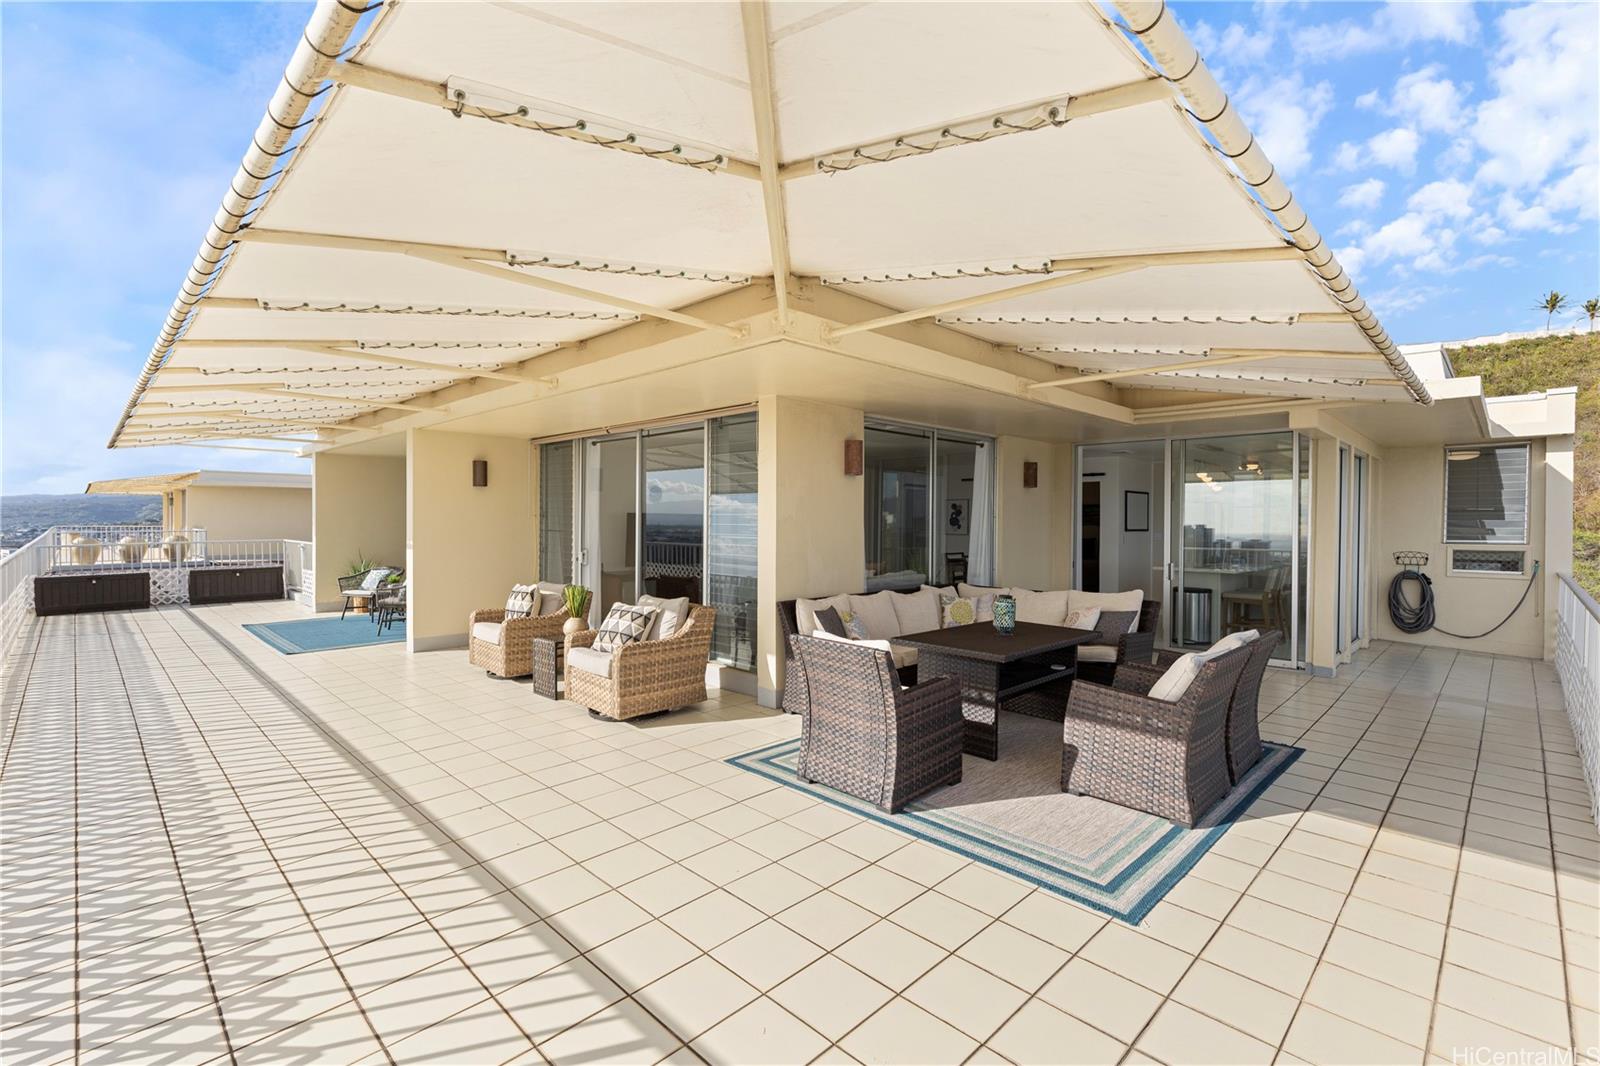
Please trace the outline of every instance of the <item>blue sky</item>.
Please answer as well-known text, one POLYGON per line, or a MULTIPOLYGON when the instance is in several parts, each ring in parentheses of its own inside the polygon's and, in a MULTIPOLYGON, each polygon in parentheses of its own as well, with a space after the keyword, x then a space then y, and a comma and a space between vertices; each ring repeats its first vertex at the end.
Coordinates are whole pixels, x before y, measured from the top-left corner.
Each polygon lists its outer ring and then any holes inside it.
MULTIPOLYGON (((1450 339, 1543 326, 1533 302, 1552 287, 1581 300, 1600 294, 1596 177, 1600 121, 1592 56, 1600 53, 1600 5, 1288 3, 1274 4, 1176 2, 1173 7, 1274 161, 1400 342, 1450 339)), ((308 463, 284 455, 199 449, 103 449, 154 336, 310 11, 308 4, 0 4, 0 210, 3 317, 0 321, 0 492, 77 492, 92 478, 201 467, 307 470, 308 463)))

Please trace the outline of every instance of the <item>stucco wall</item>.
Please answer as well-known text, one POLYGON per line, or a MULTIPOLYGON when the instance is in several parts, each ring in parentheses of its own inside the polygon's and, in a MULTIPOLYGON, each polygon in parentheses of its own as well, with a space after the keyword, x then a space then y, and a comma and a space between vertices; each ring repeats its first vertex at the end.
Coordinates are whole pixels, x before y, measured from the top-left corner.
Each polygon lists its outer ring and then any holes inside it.
POLYGON ((314 455, 313 473, 311 537, 314 547, 315 598, 318 610, 337 610, 341 603, 337 580, 359 556, 383 564, 404 565, 406 552, 406 462, 401 458, 322 452, 314 455))
POLYGON ((1071 549, 1072 463, 1073 446, 1002 435, 996 439, 996 585, 1063 590, 1070 584, 1071 549), (1037 487, 1027 489, 1024 484, 1024 462, 1039 463, 1037 487))
POLYGON ((503 605, 510 585, 535 578, 532 446, 524 439, 413 429, 407 435, 405 514, 408 579, 408 648, 413 651, 465 645, 469 613, 477 609, 503 605), (474 459, 488 460, 488 487, 473 487, 470 466, 474 459))
POLYGON ((309 540, 312 532, 312 490, 304 488, 221 486, 193 486, 185 490, 187 517, 193 528, 204 528, 211 540, 264 539, 309 540))
MULTIPOLYGON (((1392 558, 1395 551, 1412 550, 1427 552, 1431 559, 1425 571, 1433 582, 1439 625, 1458 633, 1476 633, 1488 629, 1508 613, 1527 584, 1527 575, 1452 575, 1449 571, 1449 547, 1442 539, 1445 449, 1439 446, 1385 449, 1374 509, 1372 569, 1379 598, 1386 598, 1389 582, 1398 570, 1392 558)), ((1545 571, 1538 585, 1508 623, 1486 639, 1464 640, 1448 637, 1434 630, 1414 637, 1398 632, 1389 620, 1386 603, 1375 613, 1375 638, 1466 649, 1477 652, 1544 658, 1553 650, 1553 622, 1545 571)), ((1528 567, 1535 558, 1546 564, 1547 488, 1546 443, 1536 439, 1530 447, 1529 540, 1528 545, 1484 545, 1488 547, 1526 550, 1528 567)), ((1570 481, 1559 488, 1566 503, 1564 538, 1569 559, 1571 534, 1570 481)))
POLYGON ((863 437, 863 414, 860 410, 775 396, 763 396, 759 402, 758 529, 758 635, 756 665, 758 697, 766 706, 775 706, 782 684, 782 647, 775 606, 782 599, 860 590, 864 582, 864 479, 843 474, 844 440, 863 437))

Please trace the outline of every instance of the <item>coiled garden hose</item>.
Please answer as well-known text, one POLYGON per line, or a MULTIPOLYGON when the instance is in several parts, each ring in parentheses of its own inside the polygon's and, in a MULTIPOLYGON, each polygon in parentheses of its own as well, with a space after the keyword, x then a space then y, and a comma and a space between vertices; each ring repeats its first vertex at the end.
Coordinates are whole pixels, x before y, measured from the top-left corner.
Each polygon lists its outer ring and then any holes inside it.
POLYGON ((1397 629, 1408 634, 1419 634, 1430 630, 1459 639, 1479 639, 1492 634, 1508 622, 1522 606, 1532 589, 1540 571, 1540 563, 1535 559, 1529 580, 1519 600, 1502 620, 1484 632, 1470 635, 1456 633, 1437 627, 1435 601, 1431 579, 1418 569, 1408 567, 1397 574, 1389 585, 1388 602, 1390 618, 1397 629), (1414 604, 1407 598, 1405 585, 1413 580, 1419 587, 1418 601, 1414 604))

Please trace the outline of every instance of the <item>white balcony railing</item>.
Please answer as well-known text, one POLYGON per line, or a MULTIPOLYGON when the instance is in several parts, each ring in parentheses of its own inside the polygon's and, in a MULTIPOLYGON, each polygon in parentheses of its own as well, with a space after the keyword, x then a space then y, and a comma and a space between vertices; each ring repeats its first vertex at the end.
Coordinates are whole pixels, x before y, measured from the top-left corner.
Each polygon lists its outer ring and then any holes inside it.
POLYGON ((1567 574, 1558 574, 1556 666, 1563 690, 1563 694, 1590 791, 1592 812, 1600 823, 1600 605, 1567 574))

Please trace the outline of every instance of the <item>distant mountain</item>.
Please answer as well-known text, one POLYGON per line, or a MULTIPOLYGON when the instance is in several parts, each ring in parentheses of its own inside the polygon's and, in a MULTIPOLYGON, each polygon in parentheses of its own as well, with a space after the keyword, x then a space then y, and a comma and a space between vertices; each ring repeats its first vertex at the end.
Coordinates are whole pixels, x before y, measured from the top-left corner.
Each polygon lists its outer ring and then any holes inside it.
POLYGON ((153 495, 132 496, 73 494, 60 495, 29 494, 0 496, 0 547, 20 547, 51 526, 69 524, 161 524, 161 498, 153 495))

